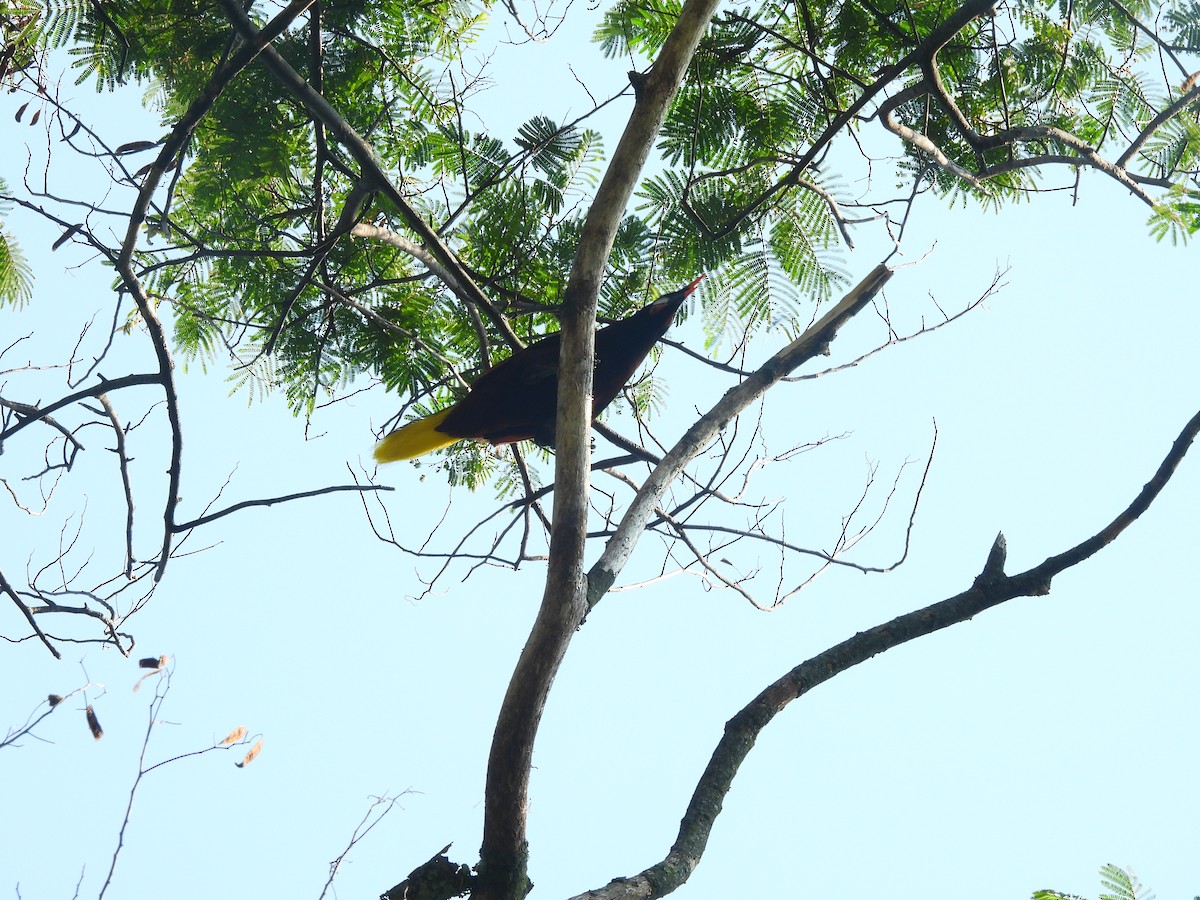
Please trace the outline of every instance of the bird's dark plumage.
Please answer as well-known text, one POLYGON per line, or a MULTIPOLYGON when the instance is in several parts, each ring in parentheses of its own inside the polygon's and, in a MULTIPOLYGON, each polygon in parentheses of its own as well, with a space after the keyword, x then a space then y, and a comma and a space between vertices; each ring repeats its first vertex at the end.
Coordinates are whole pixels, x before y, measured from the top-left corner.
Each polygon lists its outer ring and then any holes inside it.
MULTIPOLYGON (((528 440, 553 447, 556 417, 560 336, 555 332, 519 351, 476 378, 467 395, 446 410, 408 424, 386 436, 375 448, 376 461, 387 462, 412 458, 464 439, 479 439, 496 445, 528 440)), ((616 398, 660 337, 664 335, 683 302, 705 276, 701 275, 681 290, 666 294, 627 318, 598 329, 595 339, 595 364, 593 388, 593 415, 597 415, 616 398)))

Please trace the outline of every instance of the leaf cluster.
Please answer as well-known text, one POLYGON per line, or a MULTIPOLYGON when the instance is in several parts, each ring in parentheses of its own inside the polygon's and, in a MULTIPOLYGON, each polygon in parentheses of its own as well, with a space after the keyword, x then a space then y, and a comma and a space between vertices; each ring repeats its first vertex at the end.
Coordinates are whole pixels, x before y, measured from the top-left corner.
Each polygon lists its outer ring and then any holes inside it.
MULTIPOLYGON (((33 277, 32 272, 14 237, 9 234, 0 218, 0 306, 10 305, 20 309, 32 298, 33 277)), ((9 211, 10 202, 7 198, 8 187, 0 177, 0 217, 9 211)))
MULTIPOLYGON (((1111 864, 1104 864, 1100 870, 1100 881, 1103 889, 1099 895, 1100 900, 1154 900, 1154 894, 1137 880, 1130 870, 1111 864)), ((1079 895, 1067 894, 1052 890, 1037 890, 1032 895, 1032 900, 1086 900, 1079 895)))
MULTIPOLYGON (((1200 4, 1171 0, 1160 8, 1145 0, 1005 0, 933 42, 960 7, 917 0, 767 0, 722 10, 706 32, 662 129, 657 159, 617 237, 601 292, 601 317, 620 318, 655 295, 708 271, 703 316, 709 346, 738 345, 757 328, 792 330, 845 281, 843 249, 859 222, 890 219, 890 207, 931 189, 953 201, 1002 205, 1042 189, 1049 167, 1091 167, 1094 155, 1131 148, 1121 163, 1126 185, 1153 197, 1152 234, 1180 241, 1200 227, 1200 122, 1186 77, 1200 47, 1200 4), (885 167, 905 200, 878 193, 885 167), (880 165, 880 136, 891 154, 880 165)), ((454 0, 326 0, 274 43, 279 52, 370 145, 405 200, 483 289, 491 307, 478 308, 439 273, 405 215, 377 197, 337 138, 260 65, 252 65, 221 91, 186 145, 152 213, 153 235, 138 251, 139 272, 151 292, 171 305, 178 349, 202 367, 223 359, 233 366, 232 384, 253 399, 278 388, 300 415, 359 380, 376 379, 418 411, 451 403, 476 373, 558 325, 555 316, 579 244, 582 219, 605 162, 601 135, 584 121, 562 122, 533 107, 512 136, 487 129, 483 52, 491 5, 454 0), (383 228, 395 241, 353 234, 356 222, 383 228)), ((144 85, 170 129, 238 42, 219 5, 185 0, 134 0, 124 5, 52 0, 38 26, 40 45, 67 48, 79 78, 106 90, 132 81, 144 85)), ((595 33, 601 52, 651 62, 679 16, 678 0, 616 0, 595 33)), ((8 239, 0 249, 0 285, 11 299, 24 283, 20 259, 8 239)), ((493 471, 468 453, 452 478, 473 484, 493 471)), ((648 387, 632 392, 650 405, 656 393, 648 387)))

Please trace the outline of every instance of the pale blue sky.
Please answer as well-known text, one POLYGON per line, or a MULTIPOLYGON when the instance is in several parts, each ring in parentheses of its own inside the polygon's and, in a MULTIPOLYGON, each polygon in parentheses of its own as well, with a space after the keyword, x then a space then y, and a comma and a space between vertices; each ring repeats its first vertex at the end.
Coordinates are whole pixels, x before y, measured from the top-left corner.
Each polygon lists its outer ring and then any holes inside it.
MULTIPOLYGON (((812 546, 826 545, 873 460, 886 480, 905 459, 922 459, 936 417, 939 448, 919 512, 909 561, 892 576, 831 571, 772 615, 686 575, 606 598, 577 636, 551 698, 537 747, 530 813, 533 897, 566 897, 660 860, 725 721, 771 679, 853 632, 965 589, 977 574, 998 529, 1008 535, 1009 572, 1030 566, 1096 532, 1138 492, 1197 405, 1195 248, 1154 244, 1141 204, 1092 174, 1073 209, 1063 193, 996 215, 927 202, 904 246, 909 258, 931 257, 897 272, 886 290, 890 310, 907 326, 937 315, 926 294, 953 311, 982 293, 997 266, 1011 266, 1003 292, 952 327, 890 350, 843 374, 779 387, 767 400, 764 427, 771 449, 844 432, 850 436, 762 475, 760 493, 788 499, 788 537, 812 546)), ((863 664, 797 701, 766 730, 735 783, 702 864, 677 897, 1023 898, 1043 886, 1095 897, 1101 863, 1128 865, 1165 900, 1200 894, 1197 655, 1200 620, 1193 571, 1200 464, 1190 457, 1156 506, 1112 547, 1057 580, 1049 597, 1022 599, 863 664)), ((110 898, 314 896, 374 795, 412 791, 351 856, 335 886, 340 898, 376 896, 450 841, 456 861, 476 861, 486 754, 497 706, 540 597, 540 567, 454 575, 419 603, 420 579, 436 570, 375 542, 351 494, 235 515, 196 534, 191 543, 215 548, 173 563, 153 603, 133 621, 141 655, 171 654, 177 664, 150 761, 202 747, 240 724, 265 737, 263 756, 240 772, 227 753, 166 766, 143 782, 110 898)), ((114 653, 69 649, 62 663, 31 642, 0 652, 0 721, 19 724, 46 693, 78 687, 85 664, 106 737, 93 743, 74 698, 19 749, 0 753, 0 887, 42 899, 95 894, 108 868, 144 729, 149 691, 130 692, 141 672, 114 653)), ((216 371, 193 370, 179 381, 186 439, 183 512, 196 514, 236 467, 228 502, 341 483, 370 456, 371 431, 398 403, 377 389, 319 414, 310 433, 273 398, 249 408, 216 371)), ((36 334, 23 358, 52 359, 93 308, 111 316, 110 274, 70 247, 47 253, 57 233, 25 215, 8 219, 38 273, 36 300, 25 312, 0 311, 0 347, 27 330, 36 334)), ((491 510, 492 492, 451 492, 435 472, 398 463, 381 471, 393 520, 417 543, 453 497, 452 525, 491 510)), ((526 63, 496 72, 495 113, 513 120, 584 108, 571 76, 526 63), (532 98, 505 79, 518 68, 540 86, 564 84, 569 96, 532 98)), ((695 404, 711 405, 722 387, 670 350, 659 365, 672 399, 656 431, 678 436, 695 404)), ((54 546, 62 516, 31 519, 0 504, 0 565, 13 573, 54 546)), ((91 453, 89 475, 57 499, 86 494, 91 541, 104 542, 121 513, 109 454, 91 453)), ((157 516, 163 487, 155 423, 138 433, 139 515, 157 516)), ((836 341, 829 363, 848 360, 886 336, 877 318, 865 312, 836 341)), ((862 562, 894 559, 905 520, 898 514, 863 549, 862 562)), ((9 148, 37 133, 12 123, 19 96, 0 96, 0 133, 9 148)), ((112 145, 158 135, 115 113, 102 127, 112 145)), ((656 539, 645 540, 623 584, 651 575, 661 560, 656 539)), ((856 281, 883 257, 865 237, 844 262, 856 281)), ((116 356, 147 366, 144 341, 120 338, 116 356)), ((773 556, 747 550, 736 562, 763 566, 770 585, 773 556)), ((699 349, 703 339, 694 320, 671 333, 699 349)), ((574 45, 563 54, 582 72, 595 50, 574 45)), ((19 184, 22 162, 6 151, 0 175, 19 184)), ((4 461, 41 448, 6 447, 4 461)), ((1 630, 20 631, 11 608, 1 630)))

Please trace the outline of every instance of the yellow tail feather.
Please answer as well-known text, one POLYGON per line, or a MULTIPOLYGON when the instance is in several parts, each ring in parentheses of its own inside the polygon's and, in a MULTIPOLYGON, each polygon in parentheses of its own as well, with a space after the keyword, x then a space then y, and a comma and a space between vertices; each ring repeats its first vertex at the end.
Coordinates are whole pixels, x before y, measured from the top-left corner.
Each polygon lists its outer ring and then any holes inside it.
POLYGON ((447 409, 425 418, 409 423, 385 436, 377 445, 374 451, 374 457, 377 462, 384 463, 413 458, 453 444, 463 439, 437 431, 436 427, 443 421, 451 409, 447 409))

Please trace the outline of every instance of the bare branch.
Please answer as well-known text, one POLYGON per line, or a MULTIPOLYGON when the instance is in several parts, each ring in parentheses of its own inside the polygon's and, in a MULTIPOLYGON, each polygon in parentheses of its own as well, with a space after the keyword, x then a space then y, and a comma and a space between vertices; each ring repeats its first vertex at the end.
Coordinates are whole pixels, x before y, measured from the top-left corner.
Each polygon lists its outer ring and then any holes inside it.
MULTIPOLYGON (((136 374, 110 379, 103 379, 96 385, 73 393, 45 407, 40 407, 0 400, 0 404, 11 409, 18 414, 19 418, 15 424, 0 432, 0 442, 10 438, 32 423, 39 421, 48 421, 52 414, 84 398, 97 398, 103 394, 130 386, 162 384, 161 374, 136 374)), ((57 423, 53 423, 57 430, 65 433, 65 429, 57 423)))
POLYGON ((161 710, 170 688, 171 667, 160 668, 155 693, 148 707, 148 719, 138 759, 138 771, 131 785, 125 810, 108 870, 96 900, 101 900, 112 885, 113 879, 120 856, 125 844, 125 835, 130 824, 134 804, 138 790, 145 776, 160 768, 188 758, 205 755, 215 751, 226 751, 242 746, 254 739, 245 737, 245 729, 238 729, 223 740, 198 750, 187 752, 166 758, 150 765, 146 765, 146 758, 154 729, 161 720, 161 710))
POLYGON ((771 608, 760 603, 740 584, 730 579, 712 564, 709 558, 711 554, 704 551, 695 545, 688 534, 685 526, 667 513, 660 507, 656 511, 663 520, 673 528, 676 534, 694 556, 696 562, 718 582, 725 587, 735 591, 756 608, 764 611, 771 608))
POLYGON ((337 492, 352 491, 361 493, 375 491, 393 491, 394 487, 379 485, 353 485, 331 486, 270 498, 242 501, 222 510, 173 526, 174 532, 183 532, 208 523, 245 508, 273 505, 279 503, 337 492))
POLYGON ((684 469, 740 411, 760 397, 772 386, 800 365, 825 351, 843 324, 865 307, 891 276, 891 270, 880 264, 836 306, 792 343, 774 355, 748 378, 727 392, 716 405, 690 428, 656 468, 626 512, 616 533, 588 574, 588 606, 593 607, 609 589, 631 554, 638 537, 666 489, 684 469))
POLYGON ((887 129, 925 153, 940 167, 962 179, 985 193, 989 191, 981 180, 973 173, 949 158, 931 139, 895 119, 892 114, 899 105, 927 92, 927 88, 922 82, 903 90, 880 105, 879 114, 881 120, 887 129))
POLYGON ((67 700, 93 686, 91 682, 88 683, 64 695, 51 694, 44 702, 47 708, 40 712, 41 704, 30 714, 24 725, 10 729, 0 741, 0 749, 20 747, 19 741, 23 736, 37 737, 32 730, 56 710, 67 700))
POLYGON ((931 294, 930 299, 941 315, 941 321, 931 324, 926 324, 923 317, 919 328, 915 331, 905 334, 897 334, 887 316, 881 315, 888 327, 889 333, 888 341, 862 354, 847 362, 817 372, 791 376, 783 380, 790 382, 797 382, 817 379, 858 366, 863 362, 889 348, 931 333, 951 324, 979 307, 1007 284, 1003 281, 1008 269, 995 271, 990 283, 977 298, 964 305, 960 310, 952 314, 946 314, 931 294))
POLYGON ((479 900, 526 895, 529 889, 526 871, 526 805, 534 739, 551 684, 572 636, 587 611, 583 557, 588 509, 590 399, 592 390, 595 326, 599 287, 625 207, 639 178, 672 99, 717 5, 716 0, 688 0, 648 75, 634 78, 636 102, 582 227, 561 317, 562 321, 556 430, 555 491, 546 586, 535 624, 515 668, 499 714, 488 765, 483 836, 480 859, 482 883, 477 894, 479 900))
POLYGON ((322 900, 328 894, 341 865, 354 847, 388 815, 399 801, 399 797, 384 796, 374 797, 371 805, 355 828, 347 845, 330 864, 329 876, 317 900, 322 900))
POLYGON ((163 515, 164 524, 163 541, 155 577, 160 580, 170 559, 175 511, 179 496, 182 473, 182 429, 174 380, 174 364, 165 330, 157 314, 153 300, 149 297, 133 267, 134 256, 153 196, 164 174, 173 169, 178 157, 201 120, 205 117, 217 98, 239 72, 249 65, 270 41, 284 32, 315 0, 292 0, 265 28, 233 53, 223 58, 204 87, 162 144, 160 152, 148 169, 137 198, 129 214, 126 232, 114 264, 126 289, 134 299, 153 346, 159 367, 158 380, 164 391, 172 439, 167 492, 163 515))
POLYGON ((764 728, 790 703, 831 678, 879 654, 907 642, 970 619, 986 610, 1015 598, 1049 594, 1052 577, 1084 561, 1112 541, 1149 509, 1173 475, 1200 431, 1200 411, 1185 426, 1156 472, 1132 503, 1097 534, 1025 572, 1005 575, 1006 540, 999 534, 972 586, 963 592, 859 633, 797 666, 769 686, 729 720, 690 801, 674 845, 663 860, 630 878, 617 879, 604 887, 578 895, 571 900, 621 900, 662 897, 681 886, 699 863, 713 826, 738 771, 764 728))
POLYGON ((33 631, 56 659, 61 659, 61 654, 54 646, 35 620, 33 612, 23 601, 2 573, 0 571, 0 593, 7 594, 21 612, 33 631))
POLYGON ((133 548, 134 502, 128 466, 129 460, 126 451, 125 432, 117 416, 115 409, 106 394, 100 394, 98 398, 112 425, 116 444, 115 451, 118 457, 118 462, 126 503, 126 553, 125 576, 131 578, 133 570, 133 548))

